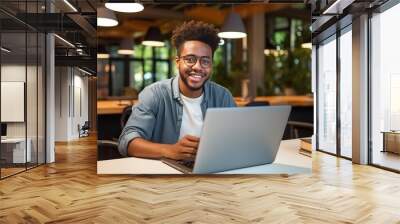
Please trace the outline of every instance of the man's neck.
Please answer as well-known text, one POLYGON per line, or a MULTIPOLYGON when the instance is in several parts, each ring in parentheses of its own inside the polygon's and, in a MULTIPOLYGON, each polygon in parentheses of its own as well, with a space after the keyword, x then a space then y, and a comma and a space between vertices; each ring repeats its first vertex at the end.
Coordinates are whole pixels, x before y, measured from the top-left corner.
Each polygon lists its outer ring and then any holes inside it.
POLYGON ((180 78, 179 81, 179 88, 181 93, 185 96, 191 98, 196 98, 201 96, 203 92, 203 88, 202 88, 198 90, 192 90, 187 87, 180 78))

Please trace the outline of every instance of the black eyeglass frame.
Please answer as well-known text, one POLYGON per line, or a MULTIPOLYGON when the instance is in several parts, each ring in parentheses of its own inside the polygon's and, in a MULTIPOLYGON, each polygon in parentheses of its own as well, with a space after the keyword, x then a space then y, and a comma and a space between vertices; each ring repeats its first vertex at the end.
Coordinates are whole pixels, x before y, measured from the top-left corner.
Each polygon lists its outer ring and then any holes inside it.
POLYGON ((182 58, 186 66, 193 67, 200 59, 200 65, 201 67, 206 69, 211 68, 213 63, 211 58, 207 56, 199 56, 191 54, 187 55, 176 57, 180 60, 182 58), (188 63, 185 59, 189 57, 194 57, 196 59, 194 63, 193 64, 189 63, 188 65, 188 63), (204 60, 202 59, 206 59, 210 62, 208 66, 204 66, 204 65, 202 61, 204 60))

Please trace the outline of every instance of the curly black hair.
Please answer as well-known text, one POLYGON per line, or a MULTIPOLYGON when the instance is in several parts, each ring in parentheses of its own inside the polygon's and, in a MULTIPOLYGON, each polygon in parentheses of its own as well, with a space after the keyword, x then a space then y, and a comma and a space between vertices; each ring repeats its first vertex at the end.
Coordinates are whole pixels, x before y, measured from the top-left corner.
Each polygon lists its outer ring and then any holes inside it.
POLYGON ((204 22, 191 20, 192 21, 185 22, 180 26, 175 29, 172 34, 171 40, 173 44, 177 50, 178 56, 180 53, 180 49, 183 43, 187 41, 194 40, 200 41, 210 46, 213 54, 219 45, 220 39, 217 34, 218 34, 218 30, 213 25, 204 22))

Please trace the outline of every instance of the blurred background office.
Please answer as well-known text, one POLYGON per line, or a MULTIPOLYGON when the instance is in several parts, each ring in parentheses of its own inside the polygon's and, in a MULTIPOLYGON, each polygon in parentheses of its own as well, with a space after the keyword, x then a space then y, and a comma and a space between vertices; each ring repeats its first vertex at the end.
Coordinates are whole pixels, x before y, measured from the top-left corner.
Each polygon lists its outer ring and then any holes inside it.
POLYGON ((98 106, 98 139, 116 140, 129 114, 129 108, 136 103, 138 94, 144 88, 154 82, 172 77, 178 74, 175 64, 176 51, 170 43, 171 32, 185 21, 196 20, 213 24, 222 31, 239 32, 234 36, 223 36, 214 57, 212 80, 228 88, 234 96, 238 106, 273 105, 288 104, 294 107, 290 118, 291 122, 285 134, 285 138, 311 136, 313 127, 313 98, 311 90, 311 53, 310 10, 306 4, 285 4, 281 3, 257 4, 251 2, 244 4, 132 4, 132 9, 127 6, 118 8, 118 4, 109 4, 99 3, 98 14, 97 35, 98 39, 97 70, 98 84, 97 88, 98 106), (227 17, 234 18, 228 21, 227 17))

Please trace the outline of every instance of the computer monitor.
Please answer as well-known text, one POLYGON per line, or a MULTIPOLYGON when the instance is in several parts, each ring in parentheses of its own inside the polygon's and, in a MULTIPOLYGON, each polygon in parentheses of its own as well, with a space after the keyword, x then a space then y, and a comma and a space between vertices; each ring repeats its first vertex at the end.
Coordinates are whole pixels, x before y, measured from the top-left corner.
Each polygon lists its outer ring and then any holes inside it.
POLYGON ((1 123, 1 136, 7 136, 7 124, 5 123, 1 123))

